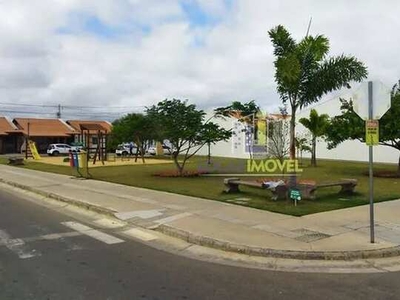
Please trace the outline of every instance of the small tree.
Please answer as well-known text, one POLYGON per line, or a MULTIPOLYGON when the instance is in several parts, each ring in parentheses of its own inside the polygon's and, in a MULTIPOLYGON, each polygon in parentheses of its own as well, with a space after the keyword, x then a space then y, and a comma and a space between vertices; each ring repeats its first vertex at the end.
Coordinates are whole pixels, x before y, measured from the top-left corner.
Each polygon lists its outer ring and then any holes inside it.
POLYGON ((311 147, 311 167, 317 167, 316 152, 316 146, 317 138, 325 135, 327 128, 329 124, 329 116, 326 114, 318 115, 318 113, 315 109, 311 109, 309 119, 306 118, 302 118, 298 121, 309 130, 312 136, 311 147))
POLYGON ((139 154, 140 154, 143 162, 145 162, 144 154, 145 152, 145 145, 156 137, 155 133, 155 129, 154 122, 147 115, 136 113, 131 113, 115 121, 114 120, 111 136, 114 143, 122 143, 132 141, 137 145, 137 150, 135 156, 135 160, 136 162, 139 154))
POLYGON ((157 126, 157 134, 159 140, 169 140, 173 149, 172 157, 177 168, 179 174, 182 175, 187 161, 192 157, 207 143, 211 144, 229 139, 232 131, 223 129, 218 125, 212 122, 204 122, 205 112, 197 109, 195 105, 176 99, 169 100, 167 99, 147 109, 147 112, 149 116, 157 126), (181 161, 178 160, 179 156, 181 156, 181 161))
MULTIPOLYGON (((364 143, 365 141, 365 122, 354 112, 352 100, 340 99, 342 114, 331 119, 331 125, 326 134, 326 139, 328 143, 328 149, 332 149, 341 143, 347 140, 358 140, 364 143)), ((380 145, 390 147, 400 151, 400 88, 395 86, 392 93, 391 106, 389 110, 379 121, 379 131, 380 145)), ((400 154, 399 158, 397 171, 397 175, 400 176, 400 154)))
POLYGON ((280 160, 282 162, 289 154, 290 138, 290 129, 288 121, 288 115, 286 106, 280 108, 281 117, 277 120, 267 118, 268 126, 268 132, 267 151, 269 155, 275 158, 280 160))
POLYGON ((297 152, 297 157, 300 157, 300 164, 302 164, 303 158, 303 152, 310 152, 311 154, 310 138, 307 136, 305 136, 297 135, 295 140, 297 152))

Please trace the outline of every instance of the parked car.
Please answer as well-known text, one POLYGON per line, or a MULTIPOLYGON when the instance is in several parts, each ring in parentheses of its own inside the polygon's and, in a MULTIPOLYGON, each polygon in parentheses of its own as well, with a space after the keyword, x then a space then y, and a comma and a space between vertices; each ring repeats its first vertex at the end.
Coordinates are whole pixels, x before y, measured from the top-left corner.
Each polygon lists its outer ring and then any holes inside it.
MULTIPOLYGON (((168 155, 172 154, 172 149, 169 147, 165 145, 162 146, 163 149, 163 153, 164 155, 168 155)), ((156 155, 156 147, 150 147, 147 151, 148 154, 152 155, 156 155)))
MULTIPOLYGON (((118 156, 126 156, 130 155, 130 144, 128 143, 124 143, 126 144, 122 144, 118 145, 117 150, 116 148, 115 154, 118 156)), ((132 153, 135 155, 137 150, 137 146, 135 144, 132 149, 132 153)))
POLYGON ((78 151, 78 148, 67 144, 50 144, 47 150, 47 154, 51 156, 56 156, 62 154, 68 154, 72 151, 78 151))

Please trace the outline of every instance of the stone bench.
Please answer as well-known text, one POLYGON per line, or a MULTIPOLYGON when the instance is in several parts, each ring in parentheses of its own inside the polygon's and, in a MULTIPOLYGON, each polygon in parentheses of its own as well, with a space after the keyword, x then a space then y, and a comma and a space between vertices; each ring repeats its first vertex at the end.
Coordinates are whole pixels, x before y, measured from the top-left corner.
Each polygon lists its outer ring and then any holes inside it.
POLYGON ((317 190, 322 188, 340 186, 341 188, 339 192, 341 194, 350 194, 354 193, 354 190, 357 185, 358 181, 355 179, 342 179, 342 180, 323 183, 315 184, 302 184, 298 185, 299 190, 301 191, 302 197, 304 199, 315 199, 316 195, 315 194, 317 190))
POLYGON ((9 160, 8 164, 11 165, 23 165, 24 163, 24 158, 22 157, 9 157, 8 160, 9 160))
POLYGON ((239 185, 253 187, 271 191, 272 195, 271 199, 275 201, 276 200, 283 199, 287 199, 288 189, 286 185, 279 185, 273 188, 269 188, 268 186, 261 182, 251 181, 245 181, 241 180, 238 178, 225 178, 224 181, 225 188, 224 192, 227 193, 235 193, 240 192, 239 185))

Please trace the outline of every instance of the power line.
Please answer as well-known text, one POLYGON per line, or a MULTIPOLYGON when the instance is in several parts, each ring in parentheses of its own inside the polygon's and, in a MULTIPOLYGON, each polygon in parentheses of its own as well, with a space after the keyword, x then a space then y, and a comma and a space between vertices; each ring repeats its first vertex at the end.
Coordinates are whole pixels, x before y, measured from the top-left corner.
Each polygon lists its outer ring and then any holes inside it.
POLYGON ((122 106, 90 106, 70 105, 65 105, 57 104, 59 105, 40 104, 20 103, 0 102, 0 105, 20 106, 39 107, 58 108, 59 106, 63 108, 86 108, 84 109, 91 108, 101 108, 105 109, 114 108, 118 109, 137 108, 144 108, 147 106, 143 105, 122 106))

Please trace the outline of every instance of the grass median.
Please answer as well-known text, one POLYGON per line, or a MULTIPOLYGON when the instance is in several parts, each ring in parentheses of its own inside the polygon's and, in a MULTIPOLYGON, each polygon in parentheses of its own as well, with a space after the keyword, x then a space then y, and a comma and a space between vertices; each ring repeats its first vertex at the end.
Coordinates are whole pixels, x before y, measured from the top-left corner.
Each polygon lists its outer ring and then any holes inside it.
MULTIPOLYGON (((90 173, 94 179, 132 186, 164 191, 226 202, 291 215, 297 216, 361 205, 369 203, 368 196, 368 163, 327 160, 319 160, 319 166, 315 168, 309 167, 309 161, 305 160, 302 166, 303 170, 300 179, 313 180, 317 182, 328 182, 346 178, 358 179, 355 195, 343 196, 338 194, 340 187, 326 188, 317 191, 317 200, 301 200, 296 208, 291 200, 271 201, 269 191, 247 187, 242 187, 240 193, 232 194, 223 193, 223 177, 162 177, 154 176, 155 173, 171 172, 175 170, 174 164, 157 164, 112 166, 91 168, 90 173)), ((400 178, 375 178, 375 194, 374 198, 376 202, 391 200, 400 198, 400 178)), ((23 168, 68 175, 72 174, 71 168, 67 166, 53 165, 31 161, 27 161, 23 168)), ((187 166, 187 170, 197 170, 200 165, 206 164, 206 157, 195 157, 187 166)), ((213 165, 227 165, 236 163, 242 160, 226 158, 213 158, 213 165)), ((388 164, 375 164, 375 171, 396 170, 396 166, 388 164)), ((257 177, 247 178, 243 175, 241 178, 256 181, 257 177)))

